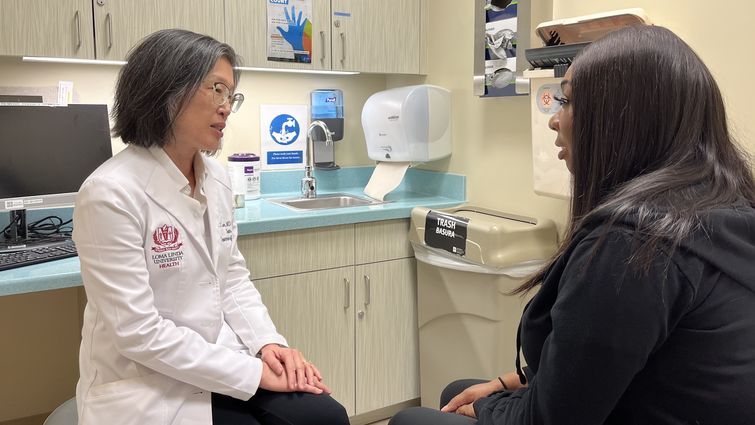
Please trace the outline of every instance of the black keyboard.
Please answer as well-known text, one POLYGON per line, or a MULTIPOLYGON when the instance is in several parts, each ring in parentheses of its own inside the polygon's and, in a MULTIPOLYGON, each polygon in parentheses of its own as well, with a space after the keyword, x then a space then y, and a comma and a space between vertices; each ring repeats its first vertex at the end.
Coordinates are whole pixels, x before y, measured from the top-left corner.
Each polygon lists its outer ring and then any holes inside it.
POLYGON ((0 271, 35 264, 76 256, 77 254, 73 241, 69 239, 67 240, 50 242, 43 245, 23 248, 16 251, 4 252, 0 252, 0 271))

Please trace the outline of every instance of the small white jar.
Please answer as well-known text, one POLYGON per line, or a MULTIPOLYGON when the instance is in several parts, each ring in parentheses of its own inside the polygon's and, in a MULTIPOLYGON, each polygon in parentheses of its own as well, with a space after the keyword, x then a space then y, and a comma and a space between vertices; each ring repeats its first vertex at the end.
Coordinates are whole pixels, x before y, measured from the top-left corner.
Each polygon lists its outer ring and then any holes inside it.
POLYGON ((260 157, 252 153, 237 153, 228 156, 228 171, 234 197, 234 205, 238 208, 244 206, 244 201, 258 199, 260 196, 260 157))

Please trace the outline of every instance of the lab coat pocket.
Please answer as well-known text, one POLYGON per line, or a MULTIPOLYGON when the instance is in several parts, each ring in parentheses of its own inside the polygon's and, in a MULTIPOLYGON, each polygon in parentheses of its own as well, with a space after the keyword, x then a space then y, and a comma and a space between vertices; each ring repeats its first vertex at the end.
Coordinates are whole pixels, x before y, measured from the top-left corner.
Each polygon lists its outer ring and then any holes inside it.
POLYGON ((175 306, 174 321, 178 325, 190 327, 199 333, 208 340, 213 340, 219 330, 222 317, 220 302, 219 289, 217 280, 213 279, 207 280, 199 279, 196 281, 187 282, 182 285, 182 290, 177 293, 175 306))
POLYGON ((80 425, 96 424, 121 425, 168 424, 168 412, 166 396, 177 382, 163 375, 157 374, 146 375, 146 376, 131 378, 95 386, 90 389, 85 397, 81 412, 80 425))

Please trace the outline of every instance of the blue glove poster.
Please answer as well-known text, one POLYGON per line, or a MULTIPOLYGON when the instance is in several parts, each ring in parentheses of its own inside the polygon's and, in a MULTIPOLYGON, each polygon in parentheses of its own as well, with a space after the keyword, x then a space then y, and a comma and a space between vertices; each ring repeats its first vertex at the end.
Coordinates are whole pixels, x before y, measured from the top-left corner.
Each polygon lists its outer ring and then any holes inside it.
POLYGON ((302 63, 311 63, 312 53, 312 0, 267 0, 267 59, 271 61, 278 61, 302 63))

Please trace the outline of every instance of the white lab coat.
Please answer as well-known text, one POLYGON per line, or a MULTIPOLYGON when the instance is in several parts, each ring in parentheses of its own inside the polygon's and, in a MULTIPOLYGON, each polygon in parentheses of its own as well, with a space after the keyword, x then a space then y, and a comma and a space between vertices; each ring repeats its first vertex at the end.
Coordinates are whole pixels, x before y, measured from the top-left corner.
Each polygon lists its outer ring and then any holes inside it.
POLYGON ((254 355, 267 343, 287 344, 285 339, 277 333, 258 292, 250 281, 245 262, 236 245, 237 232, 228 179, 224 169, 214 160, 197 157, 195 167, 204 163, 205 172, 197 176, 197 191, 204 175, 203 192, 207 199, 207 223, 200 203, 183 193, 187 181, 162 149, 129 146, 95 171, 80 188, 74 211, 74 236, 81 262, 81 270, 88 301, 85 311, 80 354, 80 378, 76 389, 80 425, 212 424, 210 393, 215 392, 246 400, 256 392, 261 378, 262 364, 254 355))

